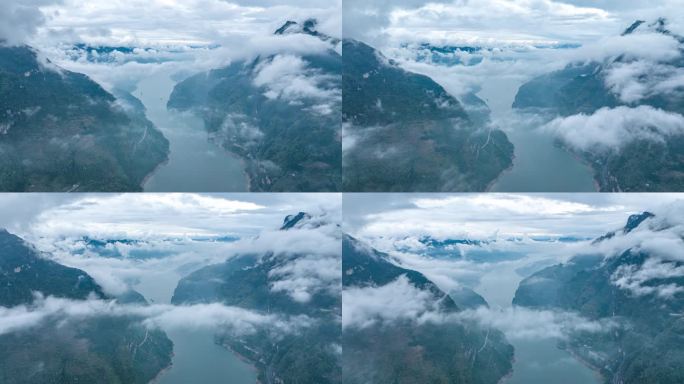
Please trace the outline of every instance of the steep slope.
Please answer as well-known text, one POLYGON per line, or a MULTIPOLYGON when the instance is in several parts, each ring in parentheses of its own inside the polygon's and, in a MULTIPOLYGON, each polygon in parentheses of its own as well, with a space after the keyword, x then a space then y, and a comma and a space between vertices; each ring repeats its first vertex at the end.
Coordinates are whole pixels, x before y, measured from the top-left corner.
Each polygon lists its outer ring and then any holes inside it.
MULTIPOLYGON (((62 323, 59 318, 50 318, 33 328, 0 334, 0 383, 60 383, 91 382, 122 383, 147 383, 171 362, 172 343, 162 331, 146 329, 136 321, 123 317, 98 317, 62 323)), ((31 306, 41 300, 36 294, 74 300, 97 299, 114 299, 107 296, 91 277, 81 270, 66 267, 45 259, 19 238, 4 231, 0 232, 0 307, 31 306)), ((132 292, 119 300, 127 302, 143 300, 139 294, 132 292)))
POLYGON ((28 47, 8 47, 0 45, 0 139, 0 191, 140 191, 142 180, 167 158, 169 143, 158 130, 145 118, 143 109, 113 96, 84 75, 64 70, 47 61, 43 62, 37 52, 28 47))
MULTIPOLYGON (((270 252, 265 254, 246 254, 234 257, 222 264, 209 266, 197 271, 182 279, 175 290, 172 302, 176 304, 220 302, 226 305, 235 306, 265 313, 291 317, 304 316, 313 322, 296 333, 290 333, 276 337, 265 330, 260 330, 254 335, 237 338, 221 334, 217 335, 218 342, 245 357, 257 367, 259 381, 263 383, 302 383, 321 384, 342 382, 341 369, 339 360, 341 339, 341 300, 339 287, 334 285, 331 289, 309 290, 302 296, 273 288, 278 282, 278 271, 291 268, 314 268, 321 265, 308 258, 313 255, 297 252, 291 254, 270 252)), ((305 213, 286 217, 281 231, 293 232, 319 228, 305 224, 318 218, 305 213)), ((340 255, 324 255, 323 260, 335 264, 340 255)), ((285 280, 292 283, 296 284, 295 280, 285 280)))
MULTIPOLYGON (((513 356, 513 349, 506 341, 502 333, 494 329, 485 329, 477 324, 459 321, 419 321, 413 319, 382 323, 369 323, 364 326, 345 326, 343 333, 343 370, 346 383, 440 383, 496 383, 511 370, 511 360, 513 356)), ((345 291, 361 289, 380 289, 403 279, 433 302, 435 314, 443 315, 456 314, 461 309, 454 301, 421 273, 399 267, 390 261, 388 255, 381 253, 347 235, 343 239, 343 285, 345 291)), ((478 295, 471 291, 464 303, 472 303, 472 295, 478 295)), ((354 305, 344 294, 345 307, 354 305)), ((401 309, 388 308, 392 313, 401 309)))
MULTIPOLYGON (((575 354, 602 372, 608 383, 680 383, 684 378, 680 363, 684 357, 684 322, 680 314, 684 311, 684 273, 684 263, 671 257, 661 249, 648 247, 648 242, 654 239, 669 239, 680 230, 649 212, 630 217, 624 229, 600 237, 593 243, 596 253, 576 257, 568 263, 547 268, 523 280, 516 292, 513 304, 527 307, 575 311, 592 320, 610 321, 622 325, 613 331, 600 334, 585 334, 578 332, 571 337, 566 346, 575 354)), ((682 250, 670 249, 675 253, 682 250)))
POLYGON ((336 40, 315 30, 316 20, 307 20, 303 26, 289 20, 275 35, 303 34, 329 43, 329 48, 322 52, 303 55, 285 54, 257 58, 251 61, 237 61, 226 67, 195 75, 179 83, 174 89, 168 103, 168 108, 184 111, 193 111, 204 119, 207 130, 223 147, 245 159, 250 180, 250 189, 254 191, 339 191, 341 183, 340 110, 341 96, 340 89, 342 57, 335 51, 336 40))
MULTIPOLYGON (((543 111, 565 117, 579 114, 590 115, 604 108, 647 106, 663 111, 684 114, 684 94, 680 86, 665 92, 669 86, 664 86, 668 77, 681 71, 684 66, 684 38, 667 31, 665 19, 660 19, 653 23, 635 22, 622 35, 622 40, 638 33, 669 36, 678 47, 678 57, 659 60, 652 62, 638 57, 636 53, 627 51, 616 57, 610 57, 601 62, 594 61, 569 64, 566 68, 533 79, 520 87, 512 107, 522 110, 543 111), (625 93, 628 88, 636 91, 643 89, 643 97, 625 93), (628 76, 635 76, 632 84, 623 83, 628 76)), ((579 156, 594 168, 594 177, 602 191, 652 192, 684 190, 684 134, 672 132, 662 140, 651 140, 644 134, 625 144, 623 148, 604 148, 598 145, 588 149, 574 147, 571 143, 563 142, 566 148, 579 156)), ((626 127, 627 132, 641 127, 626 127)), ((612 123, 620 125, 621 120, 617 119, 612 123)), ((653 131, 658 127, 648 127, 653 131)), ((596 126, 597 130, 606 128, 596 126)))
POLYGON ((344 39, 343 44, 343 76, 344 168, 344 190, 350 191, 483 191, 504 170, 512 164, 513 147, 503 132, 486 126, 487 114, 482 112, 482 101, 471 96, 467 97, 469 107, 476 110, 471 117, 459 102, 429 77, 405 71, 373 48, 359 41, 344 39))

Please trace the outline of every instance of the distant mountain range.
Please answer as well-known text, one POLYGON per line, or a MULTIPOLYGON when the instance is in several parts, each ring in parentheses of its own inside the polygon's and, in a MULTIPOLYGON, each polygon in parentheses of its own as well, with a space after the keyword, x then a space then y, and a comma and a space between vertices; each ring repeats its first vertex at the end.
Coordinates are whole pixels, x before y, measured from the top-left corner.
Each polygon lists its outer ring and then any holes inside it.
POLYGON ((341 164, 340 127, 342 56, 335 50, 338 40, 316 30, 317 20, 310 19, 301 24, 290 20, 276 31, 275 35, 303 34, 312 36, 328 43, 330 47, 322 53, 293 57, 280 55, 261 57, 248 61, 236 61, 226 67, 195 75, 177 84, 170 97, 167 108, 183 111, 193 111, 204 119, 206 129, 227 149, 244 159, 252 191, 339 191, 341 187, 341 164), (274 79, 262 84, 260 75, 263 70, 283 65, 289 67, 300 65, 306 79, 318 81, 319 94, 303 94, 290 80, 274 79), (274 81, 286 81, 285 89, 273 90, 281 86, 274 81))
MULTIPOLYGON (((500 331, 475 324, 455 321, 435 322, 427 321, 419 323, 415 319, 388 323, 378 323, 362 328, 348 327, 343 330, 343 370, 346 384, 371 383, 379 384, 390 383, 498 383, 512 368, 513 348, 505 339, 500 331)), ((403 278, 412 286, 432 297, 438 312, 445 315, 457 313, 462 310, 486 306, 486 301, 470 289, 463 287, 448 294, 421 273, 400 267, 391 261, 388 255, 380 252, 350 236, 344 235, 342 255, 343 289, 366 288, 379 288, 403 278)))
MULTIPOLYGON (((614 108, 620 106, 646 105, 669 112, 684 114, 684 92, 650 94, 635 103, 624 102, 607 84, 606 77, 613 66, 635 62, 626 51, 625 54, 602 62, 593 61, 589 62, 571 63, 564 69, 537 77, 521 86, 512 107, 522 110, 544 110, 562 116, 582 114, 591 114, 602 108, 614 108)), ((575 153, 593 168, 595 179, 601 191, 651 192, 684 190, 684 134, 674 133, 662 141, 640 139, 632 141, 618 151, 612 150, 578 150, 567 144, 567 149, 575 153)), ((684 38, 669 31, 665 19, 659 19, 651 24, 639 20, 624 31, 623 36, 634 34, 643 30, 648 33, 662 34, 672 38, 680 44, 680 52, 684 51, 684 38)), ((676 68, 684 68, 684 54, 663 64, 676 68)), ((657 80, 661 74, 652 71, 639 80, 645 82, 657 80)))
POLYGON ((564 346, 603 374, 606 383, 622 383, 627 384, 648 383, 671 384, 684 382, 684 371, 681 367, 681 362, 684 357, 684 322, 682 316, 684 309, 684 277, 675 270, 684 268, 682 259, 672 259, 663 254, 647 250, 639 246, 619 246, 620 242, 635 236, 646 238, 656 238, 673 227, 666 220, 656 221, 659 217, 647 212, 630 217, 624 228, 597 238, 594 242, 595 254, 590 250, 566 263, 550 267, 533 274, 521 282, 513 301, 515 305, 541 309, 556 309, 577 312, 581 315, 592 320, 611 320, 623 325, 609 332, 585 334, 581 332, 574 333, 564 346), (614 254, 604 255, 602 246, 606 241, 616 245, 614 254))
MULTIPOLYGON (((266 384, 289 383, 311 384, 342 383, 342 375, 340 363, 341 333, 341 298, 339 290, 320 290, 312 294, 308 301, 296 300, 286 292, 272 289, 273 271, 287 265, 294 265, 309 255, 296 252, 292 254, 255 253, 236 256, 221 264, 205 267, 181 279, 173 295, 172 304, 185 304, 217 302, 265 313, 289 316, 305 316, 314 320, 314 324, 296 333, 275 337, 264 331, 237 339, 228 335, 218 334, 219 343, 243 356, 258 368, 258 382, 266 384)), ((333 225, 322 218, 301 212, 285 218, 281 231, 288 232, 318 228, 322 225, 333 225)))
POLYGON ((130 94, 122 93, 115 97, 85 75, 64 70, 41 58, 39 53, 27 46, 15 47, 0 46, 0 104, 3 109, 0 113, 0 191, 141 191, 143 179, 168 157, 169 143, 145 116, 144 106, 130 94))
MULTIPOLYGON (((43 323, 32 328, 0 335, 0 382, 9 384, 20 383, 93 383, 97 382, 114 383, 148 383, 171 363, 172 343, 162 331, 144 328, 137 320, 124 317, 96 317, 83 320, 62 323, 59 318, 49 318, 43 323)), ((4 230, 0 230, 0 307, 30 306, 35 303, 36 294, 80 301, 90 299, 112 300, 88 274, 78 269, 66 267, 45 258, 22 240, 4 230)), ((145 299, 138 293, 132 291, 117 299, 121 302, 133 302, 145 305, 145 299)))
POLYGON ((487 126, 488 110, 486 103, 472 93, 464 98, 465 106, 430 78, 404 70, 370 46, 359 41, 346 38, 343 42, 344 67, 343 72, 343 91, 344 161, 344 191, 383 192, 440 191, 483 191, 506 169, 512 165, 513 147, 502 131, 487 126))

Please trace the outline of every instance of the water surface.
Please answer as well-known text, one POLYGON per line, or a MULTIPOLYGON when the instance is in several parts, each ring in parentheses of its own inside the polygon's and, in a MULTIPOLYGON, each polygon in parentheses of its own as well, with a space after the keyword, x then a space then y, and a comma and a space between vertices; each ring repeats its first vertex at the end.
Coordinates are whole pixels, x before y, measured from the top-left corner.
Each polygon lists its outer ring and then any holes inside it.
POLYGON ((511 107, 518 89, 521 84, 518 80, 495 78, 485 82, 479 94, 488 104, 492 112, 492 119, 506 134, 515 147, 515 156, 513 167, 500 176, 489 191, 496 192, 592 192, 596 191, 591 169, 556 144, 553 136, 538 130, 544 119, 518 113, 511 107))
MULTIPOLYGON (((553 338, 535 339, 508 339, 513 346, 515 350, 512 374, 501 382, 505 384, 602 384, 603 382, 598 374, 566 351, 558 348, 558 340, 553 338)), ((495 267, 481 278, 480 283, 474 290, 484 297, 492 308, 510 308, 515 292, 522 278, 515 270, 516 266, 504 266, 499 268, 495 267)))
POLYGON ((236 156, 229 153, 208 140, 203 121, 192 114, 172 112, 166 109, 166 104, 175 84, 169 72, 161 71, 142 80, 134 94, 146 106, 148 119, 152 121, 170 142, 170 152, 168 162, 159 166, 157 170, 145 181, 143 187, 146 192, 242 192, 247 191, 247 179, 242 161, 236 156))
MULTIPOLYGON (((254 367, 241 359, 233 352, 216 344, 214 340, 215 330, 190 328, 165 330, 174 345, 172 363, 171 367, 160 374, 154 382, 156 384, 186 384, 191 383, 214 384, 256 384, 257 374, 254 367)), ((136 289, 150 301, 159 304, 169 304, 181 275, 173 273, 161 276, 156 274, 145 277, 136 285, 136 289)))

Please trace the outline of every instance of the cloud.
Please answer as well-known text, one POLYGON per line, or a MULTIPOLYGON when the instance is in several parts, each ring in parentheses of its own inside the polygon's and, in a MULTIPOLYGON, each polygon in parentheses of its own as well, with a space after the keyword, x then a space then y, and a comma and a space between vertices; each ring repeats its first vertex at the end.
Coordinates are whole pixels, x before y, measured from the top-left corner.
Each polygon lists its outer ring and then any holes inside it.
POLYGON ((305 60, 296 56, 287 54, 285 55, 278 55, 262 63, 255 69, 256 73, 254 80, 255 85, 266 89, 265 96, 270 99, 283 99, 295 102, 304 99, 321 99, 333 102, 341 102, 341 91, 337 89, 330 89, 326 85, 335 78, 309 68, 305 60))
POLYGON ((360 287, 345 288, 343 292, 343 329, 361 329, 377 325, 389 325, 399 322, 411 322, 419 325, 427 323, 437 324, 456 323, 467 325, 474 323, 480 326, 498 329, 511 339, 564 339, 575 332, 587 332, 591 333, 606 332, 618 326, 617 322, 610 320, 592 321, 572 312, 527 309, 519 307, 493 309, 485 307, 457 312, 446 313, 438 310, 438 302, 431 292, 419 289, 409 283, 407 277, 401 276, 397 280, 380 287, 360 287))
POLYGON ((664 142, 671 136, 684 134, 684 116, 648 106, 629 107, 621 106, 614 108, 603 108, 590 115, 580 114, 557 118, 545 125, 542 129, 557 136, 565 143, 576 149, 584 151, 608 149, 618 151, 627 144, 636 140, 648 140, 656 142, 664 142))
MULTIPOLYGON (((403 198, 405 206, 376 213, 371 212, 364 215, 365 224, 362 229, 365 236, 372 237, 386 236, 397 239, 405 237, 419 237, 426 234, 438 239, 452 238, 491 239, 495 237, 567 234, 567 228, 572 228, 578 214, 596 217, 602 216, 622 220, 622 216, 616 216, 618 212, 624 212, 619 203, 596 205, 569 196, 557 195, 476 194, 472 195, 462 194, 433 194, 422 196, 407 196, 403 198)), ((357 201, 362 204, 363 197, 348 197, 351 201, 345 208, 357 201)), ((587 224, 595 227, 600 231, 600 226, 593 222, 587 224)), ((388 198, 385 194, 379 200, 388 198)))
POLYGON ((608 69, 605 77, 605 81, 610 90, 619 96, 622 101, 626 103, 635 103, 649 97, 661 95, 667 95, 671 97, 680 97, 684 92, 684 69, 673 65, 656 63, 645 61, 638 61, 626 63, 615 63, 608 69))
POLYGON ((269 271, 270 289, 275 292, 281 291, 286 292, 296 301, 305 303, 311 300, 312 295, 322 291, 326 291, 332 295, 339 295, 341 288, 341 255, 337 254, 330 255, 306 255, 295 259, 285 264, 279 266, 269 271))
POLYGON ((621 265, 610 277, 611 283, 621 289, 629 291, 635 296, 642 296, 654 294, 663 299, 673 299, 676 293, 684 292, 684 287, 674 283, 653 283, 667 279, 679 278, 684 277, 684 266, 674 262, 665 262, 654 257, 647 259, 641 266, 633 265, 621 265))
POLYGON ((258 2, 211 0, 159 0, 145 1, 113 0, 109 1, 97 0, 85 4, 80 0, 63 0, 61 5, 51 7, 47 10, 55 15, 40 32, 39 39, 47 42, 56 43, 63 41, 74 42, 81 41, 93 44, 116 45, 150 45, 177 44, 182 45, 216 43, 228 38, 240 36, 244 39, 256 35, 271 34, 287 20, 302 20, 313 17, 320 20, 319 28, 326 33, 339 36, 341 26, 340 1, 313 0, 301 2, 289 1, 262 1, 258 2))
POLYGON ((576 332, 599 333, 607 332, 619 326, 619 323, 613 320, 590 320, 572 312, 527 309, 522 307, 514 307, 503 309, 493 309, 481 307, 474 310, 467 310, 457 314, 456 318, 465 321, 475 321, 483 326, 495 328, 502 331, 509 339, 527 340, 550 339, 565 339, 576 332))
MULTIPOLYGON (((341 249, 339 229, 341 218, 341 194, 236 194, 82 194, 72 195, 32 194, 10 194, 0 197, 0 208, 3 212, 0 223, 33 245, 46 256, 64 265, 81 269, 88 273, 110 294, 119 295, 132 288, 146 290, 145 295, 157 302, 168 302, 178 281, 181 277, 207 265, 220 263, 234 256, 248 253, 262 255, 272 253, 286 261, 293 255, 314 258, 339 260, 341 249), (310 222, 320 227, 288 231, 278 231, 284 216, 304 210, 315 216, 310 222), (87 244, 88 239, 110 242, 102 247, 94 247, 87 244)), ((273 280, 298 279, 300 267, 289 272, 285 270, 273 280)), ((320 286, 311 283, 312 294, 329 283, 331 287, 336 283, 325 281, 326 272, 320 271, 320 286)), ((302 279, 308 278, 303 270, 302 279)))
POLYGON ((4 40, 11 45, 19 45, 25 43, 29 38, 35 34, 40 26, 46 23, 48 16, 41 11, 41 7, 49 5, 62 3, 62 0, 3 0, 2 5, 2 12, 0 12, 0 41, 4 40))
POLYGON ((439 303, 431 292, 417 288, 409 282, 408 278, 402 275, 392 282, 380 287, 349 287, 344 289, 342 293, 343 306, 342 321, 343 328, 356 328, 361 329, 378 324, 389 324, 402 321, 420 321, 420 318, 437 309, 439 303))
POLYGON ((215 196, 195 194, 121 194, 119 195, 92 195, 43 211, 36 219, 32 231, 33 235, 42 237, 89 236, 93 237, 139 239, 151 236, 183 236, 229 232, 229 223, 234 223, 249 213, 261 211, 267 207, 252 202, 215 196))
POLYGON ((120 304, 115 301, 107 301, 94 299, 84 300, 73 300, 51 297, 44 297, 37 292, 34 303, 28 306, 22 305, 10 308, 0 307, 0 335, 34 328, 50 322, 63 326, 76 322, 101 317, 120 317, 133 318, 149 328, 161 328, 165 330, 180 329, 218 329, 234 336, 248 335, 264 329, 275 336, 295 332, 311 325, 315 321, 305 316, 287 317, 250 311, 239 307, 226 306, 218 303, 178 306, 159 304, 146 305, 132 304, 120 304))

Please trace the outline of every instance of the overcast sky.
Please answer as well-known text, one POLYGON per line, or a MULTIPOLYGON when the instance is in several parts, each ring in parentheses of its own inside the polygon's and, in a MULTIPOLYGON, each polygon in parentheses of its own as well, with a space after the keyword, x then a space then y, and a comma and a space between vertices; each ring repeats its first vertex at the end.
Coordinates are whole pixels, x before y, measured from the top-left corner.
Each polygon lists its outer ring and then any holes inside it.
POLYGON ((363 237, 396 237, 430 235, 443 238, 448 237, 485 238, 498 234, 504 236, 544 235, 572 235, 584 237, 594 237, 623 226, 630 214, 661 209, 665 204, 683 198, 675 194, 488 194, 347 194, 343 197, 344 215, 344 230, 363 237))
POLYGON ((344 4, 344 35, 380 45, 402 41, 429 40, 472 40, 493 42, 528 41, 553 41, 586 43, 608 34, 618 34, 637 19, 650 20, 659 17, 668 17, 674 23, 680 26, 684 13, 679 0, 630 1, 608 0, 599 1, 581 0, 443 0, 428 1, 420 0, 346 0, 344 4))
POLYGON ((211 235, 234 234, 239 236, 256 234, 265 229, 277 228, 286 215, 304 211, 315 213, 325 211, 340 218, 341 197, 337 194, 212 194, 54 194, 4 194, 0 196, 0 227, 19 234, 52 237, 68 235, 89 235, 138 237, 150 235, 155 237, 200 234, 211 235))
POLYGON ((69 42, 84 42, 133 45, 147 44, 151 45, 183 43, 205 44, 218 43, 232 36, 251 36, 267 32, 272 32, 288 19, 300 20, 315 16, 321 22, 320 29, 339 36, 341 29, 341 1, 309 0, 296 1, 292 0, 235 0, 231 1, 215 0, 3 0, 3 11, 0 15, 0 36, 13 42, 26 42, 43 45, 48 43, 69 42))

